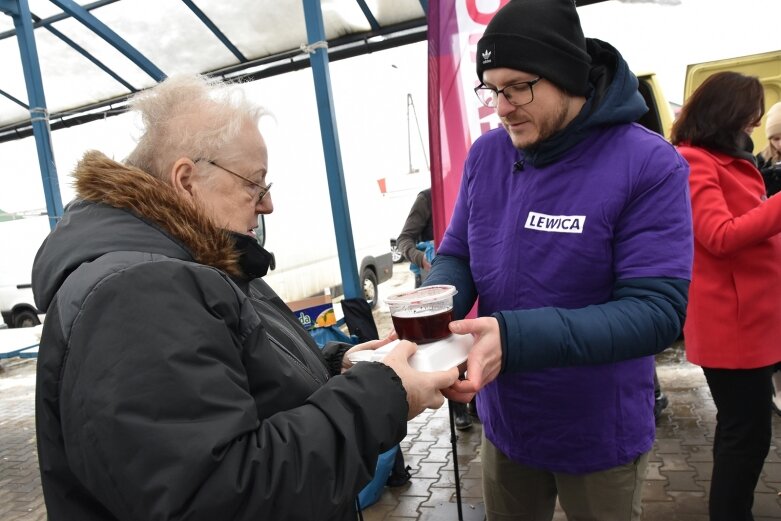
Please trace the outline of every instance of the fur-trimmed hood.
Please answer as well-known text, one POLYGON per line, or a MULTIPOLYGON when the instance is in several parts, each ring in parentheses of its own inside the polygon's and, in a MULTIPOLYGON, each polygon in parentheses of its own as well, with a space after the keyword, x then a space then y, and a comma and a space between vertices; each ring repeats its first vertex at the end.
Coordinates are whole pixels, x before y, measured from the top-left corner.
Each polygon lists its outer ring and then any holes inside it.
POLYGON ((41 247, 36 257, 33 272, 36 306, 44 312, 65 278, 82 263, 91 261, 109 252, 124 251, 141 251, 199 263, 215 267, 233 276, 241 276, 239 256, 230 233, 215 227, 201 210, 182 200, 170 185, 138 169, 121 164, 96 151, 86 153, 74 172, 77 199, 68 205, 63 218, 41 247))

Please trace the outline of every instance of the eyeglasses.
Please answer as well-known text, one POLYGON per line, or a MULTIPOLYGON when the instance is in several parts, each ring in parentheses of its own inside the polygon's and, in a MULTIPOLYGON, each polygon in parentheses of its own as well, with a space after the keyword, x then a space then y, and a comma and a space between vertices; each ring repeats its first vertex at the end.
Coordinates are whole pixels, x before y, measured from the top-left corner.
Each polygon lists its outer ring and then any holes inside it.
POLYGON ((218 164, 212 160, 200 158, 193 161, 197 163, 202 161, 210 164, 243 180, 253 186, 258 192, 255 196, 257 199, 256 203, 260 204, 273 185, 273 183, 269 183, 264 186, 218 164))
POLYGON ((496 108, 498 104, 498 98, 499 94, 503 94, 508 102, 515 106, 522 106, 531 103, 534 99, 533 86, 543 78, 539 75, 536 79, 529 81, 521 82, 509 85, 499 90, 489 87, 482 84, 474 89, 478 98, 483 105, 490 108, 496 108))

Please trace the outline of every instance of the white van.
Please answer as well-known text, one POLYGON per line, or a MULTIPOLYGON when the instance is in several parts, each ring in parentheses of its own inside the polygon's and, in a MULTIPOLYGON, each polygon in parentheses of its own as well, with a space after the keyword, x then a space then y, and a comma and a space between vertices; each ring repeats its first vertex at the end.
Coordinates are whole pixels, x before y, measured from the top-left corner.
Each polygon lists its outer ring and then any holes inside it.
POLYGON ((30 327, 41 324, 42 316, 35 307, 31 283, 32 264, 39 247, 50 231, 49 221, 47 216, 34 216, 0 222, 0 241, 3 245, 2 255, 0 255, 0 313, 9 328, 30 327))
MULTIPOLYGON (((323 188, 325 196, 302 191, 296 198, 297 202, 292 211, 279 210, 259 221, 259 240, 265 240, 264 247, 275 255, 275 267, 264 279, 286 303, 326 293, 336 297, 343 293, 336 241, 327 188, 323 188)), ((431 180, 422 173, 405 188, 383 192, 377 179, 357 178, 348 180, 347 187, 358 273, 364 296, 371 306, 375 307, 379 300, 378 285, 390 279, 393 273, 393 259, 388 239, 396 236, 400 231, 417 194, 431 180)), ((285 208, 286 199, 280 198, 282 202, 279 206, 285 208)))
MULTIPOLYGON (((413 147, 411 156, 407 104, 411 95, 421 101, 425 100, 425 46, 419 46, 414 67, 419 76, 412 85, 402 78, 372 83, 370 88, 357 87, 355 69, 366 79, 392 75, 396 65, 413 68, 403 48, 331 63, 334 102, 344 179, 357 262, 356 268, 366 299, 374 306, 378 301, 377 286, 391 277, 393 266, 389 241, 400 232, 417 193, 431 183, 418 146, 413 147), (407 191, 391 190, 397 184, 390 181, 401 176, 413 176, 414 180, 407 191), (421 168, 420 172, 407 175, 411 163, 421 168)), ((334 298, 342 293, 337 246, 315 94, 310 70, 301 70, 244 84, 248 96, 267 108, 274 118, 261 118, 260 127, 269 150, 269 182, 273 182, 274 213, 265 216, 265 248, 275 255, 276 268, 264 278, 285 302, 290 302, 329 292, 334 298)))
POLYGON ((2 306, 2 314, 3 320, 10 328, 27 327, 32 327, 41 323, 41 315, 35 307, 34 302, 32 288, 30 283, 24 284, 4 284, 0 285, 0 306, 2 306))

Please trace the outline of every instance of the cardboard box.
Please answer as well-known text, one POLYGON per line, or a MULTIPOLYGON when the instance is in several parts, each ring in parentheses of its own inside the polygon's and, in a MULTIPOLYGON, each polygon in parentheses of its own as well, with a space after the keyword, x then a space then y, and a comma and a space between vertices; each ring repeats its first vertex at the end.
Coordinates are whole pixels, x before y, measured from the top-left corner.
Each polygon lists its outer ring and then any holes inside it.
POLYGON ((322 295, 290 302, 287 304, 294 313, 303 327, 308 330, 318 327, 324 327, 331 326, 336 324, 336 319, 331 297, 330 295, 322 295))

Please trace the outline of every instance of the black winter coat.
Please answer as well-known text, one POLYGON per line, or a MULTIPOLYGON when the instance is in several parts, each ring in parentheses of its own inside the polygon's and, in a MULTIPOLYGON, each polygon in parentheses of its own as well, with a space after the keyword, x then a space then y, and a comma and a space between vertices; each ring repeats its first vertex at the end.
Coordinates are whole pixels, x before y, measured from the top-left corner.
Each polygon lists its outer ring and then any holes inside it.
POLYGON ((378 455, 400 441, 406 433, 407 398, 396 374, 383 364, 360 364, 340 376, 331 378, 316 345, 282 302, 262 280, 250 282, 242 278, 231 239, 191 208, 183 206, 169 186, 93 152, 84 157, 76 175, 80 200, 69 206, 60 224, 42 246, 34 264, 33 283, 37 306, 47 312, 38 359, 36 422, 43 491, 50 520, 337 520, 354 519, 354 498, 372 476, 378 455))
POLYGON ((765 184, 768 197, 774 195, 780 191, 781 191, 781 163, 774 163, 772 160, 766 159, 760 154, 756 156, 757 166, 761 173, 765 184))

